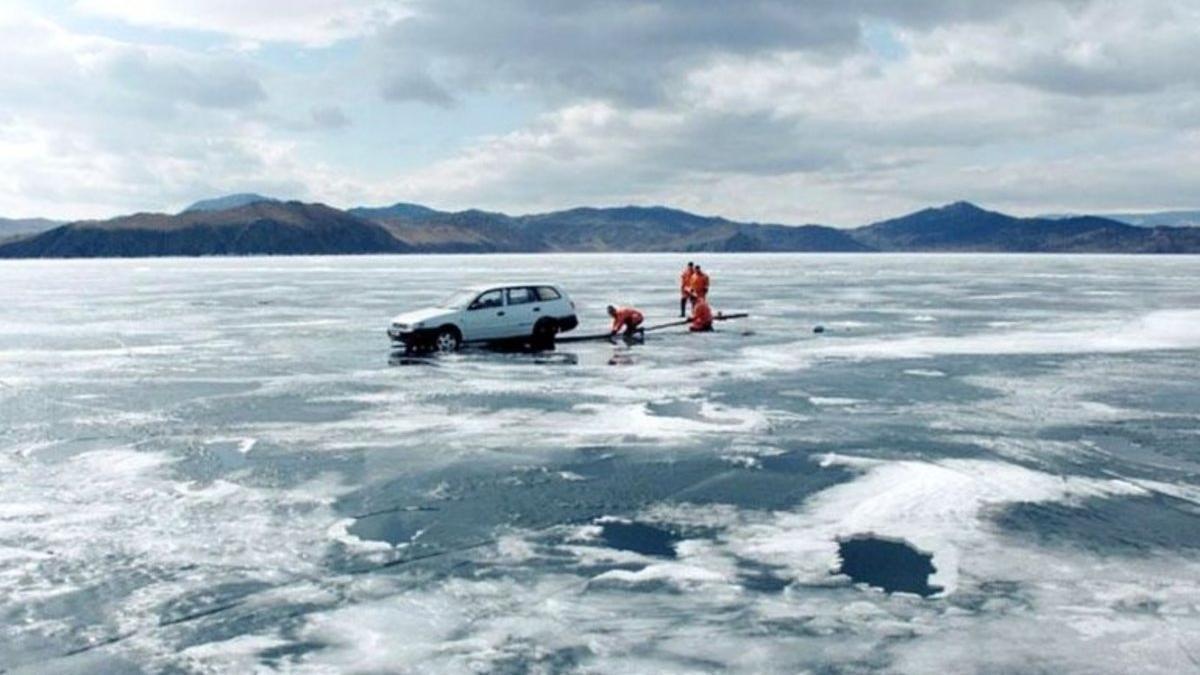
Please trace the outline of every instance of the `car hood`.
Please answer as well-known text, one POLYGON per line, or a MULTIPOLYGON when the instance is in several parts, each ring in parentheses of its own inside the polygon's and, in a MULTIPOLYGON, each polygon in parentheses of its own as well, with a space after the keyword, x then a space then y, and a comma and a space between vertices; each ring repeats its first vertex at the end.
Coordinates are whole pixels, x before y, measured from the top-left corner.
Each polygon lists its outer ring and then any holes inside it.
POLYGON ((392 318, 392 323, 398 323, 411 325, 422 322, 431 322, 451 315, 454 311, 443 308, 428 307, 399 314, 392 318))

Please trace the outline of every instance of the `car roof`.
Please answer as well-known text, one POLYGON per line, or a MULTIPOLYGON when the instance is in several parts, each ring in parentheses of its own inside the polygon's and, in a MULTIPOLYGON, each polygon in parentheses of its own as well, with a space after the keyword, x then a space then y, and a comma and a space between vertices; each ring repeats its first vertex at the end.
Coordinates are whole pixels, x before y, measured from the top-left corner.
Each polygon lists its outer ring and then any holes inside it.
POLYGON ((468 291, 474 291, 481 292, 494 289, 516 287, 542 287, 549 286, 561 290, 561 285, 553 282, 539 281, 510 281, 485 284, 478 284, 465 287, 461 290, 468 291))

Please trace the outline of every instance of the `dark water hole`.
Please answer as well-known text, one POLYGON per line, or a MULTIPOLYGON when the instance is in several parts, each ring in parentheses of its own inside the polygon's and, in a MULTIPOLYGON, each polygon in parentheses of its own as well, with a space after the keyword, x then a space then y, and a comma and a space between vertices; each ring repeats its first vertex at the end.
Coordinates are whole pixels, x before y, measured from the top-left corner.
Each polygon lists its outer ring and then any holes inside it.
POLYGON ((634 522, 606 521, 600 523, 602 528, 601 537, 605 545, 615 549, 632 551, 640 554, 671 558, 676 558, 675 544, 680 538, 669 531, 645 524, 634 522))
POLYGON ((857 536, 839 541, 839 554, 841 561, 839 572, 858 582, 882 589, 887 592, 906 592, 928 597, 943 589, 928 583, 929 576, 937 570, 932 563, 932 555, 921 552, 904 542, 869 536, 857 536))

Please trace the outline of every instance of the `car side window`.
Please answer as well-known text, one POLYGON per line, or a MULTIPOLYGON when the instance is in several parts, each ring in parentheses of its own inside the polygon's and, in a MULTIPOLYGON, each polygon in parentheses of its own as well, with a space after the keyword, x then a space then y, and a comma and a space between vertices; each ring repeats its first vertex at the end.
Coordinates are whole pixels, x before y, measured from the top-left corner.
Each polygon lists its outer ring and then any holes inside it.
POLYGON ((499 288, 481 294, 474 300, 468 308, 468 310, 478 310, 499 307, 503 306, 502 292, 499 288))
POLYGON ((550 301, 560 299, 561 297, 560 293, 552 287, 544 286, 536 289, 537 296, 540 301, 550 301))
POLYGON ((532 303, 538 301, 532 288, 525 287, 507 289, 508 301, 508 305, 515 305, 532 303))

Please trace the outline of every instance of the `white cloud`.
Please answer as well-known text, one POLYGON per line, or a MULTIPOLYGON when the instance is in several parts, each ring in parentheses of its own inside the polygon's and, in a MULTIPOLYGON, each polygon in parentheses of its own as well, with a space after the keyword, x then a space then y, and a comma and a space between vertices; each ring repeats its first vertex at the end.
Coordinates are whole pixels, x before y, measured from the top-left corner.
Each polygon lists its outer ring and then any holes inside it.
POLYGON ((365 34, 406 14, 403 2, 379 0, 184 0, 78 0, 73 7, 81 13, 119 19, 136 25, 216 32, 233 36, 246 40, 268 42, 279 41, 321 46, 365 34))
POLYGON ((1167 0, 1133 3, 1105 0, 1092 3, 1080 12, 1053 5, 1036 8, 1007 21, 959 28, 952 33, 943 28, 937 30, 932 44, 940 53, 929 54, 944 59, 962 78, 979 77, 1013 81, 1048 92, 1084 96, 1141 94, 1182 86, 1195 88, 1200 82, 1200 71, 1194 67, 1200 59, 1200 7, 1193 2, 1167 0))
POLYGON ((328 129, 339 129, 350 125, 351 121, 340 106, 333 105, 318 106, 311 109, 310 113, 313 123, 317 128, 328 129))
MULTIPOLYGON (((421 63, 436 72, 446 86, 492 89, 514 88, 559 102, 599 98, 641 105, 656 104, 670 97, 680 75, 717 54, 759 56, 782 51, 797 51, 822 55, 831 60, 859 51, 863 44, 863 23, 870 21, 917 27, 986 21, 1043 0, 1018 0, 1003 3, 944 0, 911 0, 901 3, 872 0, 815 1, 745 0, 736 6, 688 0, 634 0, 623 2, 586 0, 564 3, 554 0, 494 0, 484 3, 467 0, 411 0, 412 15, 380 33, 380 43, 390 50, 392 63, 421 63)), ((1067 0, 1062 3, 1071 7, 1087 0, 1067 0)))
POLYGON ((451 208, 479 207, 523 212, 585 204, 660 203, 758 221, 857 223, 934 203, 964 199, 1020 211, 1193 207, 1200 114, 1200 7, 1183 0, 1150 0, 1137 4, 1100 0, 1031 0, 999 6, 929 0, 896 8, 867 0, 837 3, 750 3, 737 16, 695 5, 591 2, 568 6, 536 0, 491 4, 455 14, 455 3, 260 3, 79 0, 75 9, 140 25, 208 30, 245 42, 282 41, 312 46, 370 34, 327 63, 313 55, 332 51, 296 49, 294 62, 261 52, 203 51, 72 33, 33 11, 6 10, 0 24, 0 96, 10 104, 0 115, 0 213, 90 216, 178 205, 213 192, 254 190, 348 205, 405 199, 451 208), (456 128, 458 121, 505 117, 504 105, 530 110, 533 119, 485 134, 456 128))
POLYGON ((455 102, 454 96, 426 73, 416 70, 405 70, 388 75, 384 81, 381 94, 385 100, 395 102, 417 102, 439 107, 446 108, 453 106, 455 102))
POLYGON ((32 13, 11 10, 0 14, 0 58, 7 66, 0 74, 0 99, 9 103, 0 123, 0 210, 6 214, 46 214, 62 218, 107 217, 120 212, 174 207, 204 194, 228 191, 244 186, 269 193, 313 197, 309 185, 339 184, 342 179, 324 176, 323 163, 303 160, 300 143, 274 131, 257 109, 267 96, 253 65, 233 57, 193 53, 171 47, 139 45, 74 33, 32 13))
POLYGON ((1036 5, 991 22, 899 30, 909 58, 890 61, 865 52, 835 59, 805 51, 779 51, 763 55, 715 55, 671 81, 672 96, 649 107, 602 100, 565 105, 522 130, 483 139, 458 156, 418 170, 402 181, 405 198, 518 210, 564 207, 579 203, 667 203, 701 211, 762 220, 856 224, 909 209, 963 198, 1030 213, 1053 209, 1186 207, 1200 170, 1195 163, 1200 111, 1192 53, 1200 43, 1200 21, 1182 21, 1197 12, 1179 3, 1158 2, 1158 10, 1106 2, 1083 6, 1036 5), (1035 83, 1023 74, 1029 65, 1057 60, 1079 73, 1057 83, 1049 73, 1035 83), (1130 35, 1158 36, 1161 47, 1143 58, 1132 50, 1130 35))

